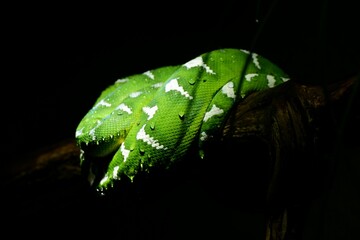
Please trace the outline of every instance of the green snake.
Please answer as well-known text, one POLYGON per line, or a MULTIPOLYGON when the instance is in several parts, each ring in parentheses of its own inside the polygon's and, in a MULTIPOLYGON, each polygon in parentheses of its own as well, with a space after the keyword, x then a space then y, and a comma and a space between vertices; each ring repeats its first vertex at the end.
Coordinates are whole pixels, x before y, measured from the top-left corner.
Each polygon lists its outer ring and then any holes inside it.
POLYGON ((88 179, 99 191, 103 191, 113 186, 115 182, 128 177, 132 182, 139 172, 149 172, 154 167, 168 168, 181 159, 193 145, 198 149, 200 159, 206 158, 206 144, 213 140, 215 135, 221 129, 233 106, 252 92, 271 88, 289 80, 288 75, 276 65, 258 54, 241 49, 226 48, 207 52, 181 65, 162 67, 116 80, 114 84, 103 90, 93 106, 78 124, 75 135, 77 143, 81 150, 80 159, 81 166, 88 166, 89 170, 88 179), (100 162, 93 159, 110 158, 104 171, 97 171, 97 166, 100 162))

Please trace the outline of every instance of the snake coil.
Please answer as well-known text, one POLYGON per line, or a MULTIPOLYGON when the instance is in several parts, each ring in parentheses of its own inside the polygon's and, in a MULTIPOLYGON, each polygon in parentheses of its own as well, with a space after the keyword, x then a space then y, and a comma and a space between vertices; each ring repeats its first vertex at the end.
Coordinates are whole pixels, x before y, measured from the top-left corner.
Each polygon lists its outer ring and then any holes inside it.
POLYGON ((228 48, 216 50, 203 54, 181 65, 163 67, 116 80, 114 84, 103 90, 93 106, 80 122, 76 130, 75 136, 81 151, 81 165, 90 165, 89 180, 92 185, 95 181, 97 190, 105 190, 116 181, 124 177, 133 179, 139 171, 150 171, 153 166, 168 168, 175 162, 181 159, 193 144, 197 144, 200 158, 206 158, 205 146, 221 128, 231 109, 236 103, 252 92, 270 88, 289 80, 288 75, 276 65, 260 55, 245 50, 228 48), (96 170, 97 162, 92 159, 110 157, 111 160, 104 175, 96 170))

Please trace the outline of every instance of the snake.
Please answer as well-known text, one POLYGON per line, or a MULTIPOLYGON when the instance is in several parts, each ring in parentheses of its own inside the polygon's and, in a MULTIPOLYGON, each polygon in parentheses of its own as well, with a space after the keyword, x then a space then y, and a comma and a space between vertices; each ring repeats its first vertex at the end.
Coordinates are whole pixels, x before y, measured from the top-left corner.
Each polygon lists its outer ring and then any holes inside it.
POLYGON ((75 135, 76 142, 80 149, 80 166, 88 169, 87 180, 99 191, 104 191, 113 187, 115 183, 125 178, 132 182, 141 173, 150 173, 154 168, 169 169, 177 162, 181 161, 191 148, 195 147, 200 159, 206 159, 206 148, 211 141, 216 141, 216 134, 220 131, 234 106, 247 97, 250 93, 272 88, 289 80, 289 75, 277 65, 266 58, 256 53, 245 49, 229 48, 221 48, 204 53, 180 65, 165 66, 120 78, 102 91, 91 108, 80 121, 76 128, 75 135), (104 170, 99 171, 101 164, 105 165, 104 170), (100 159, 109 159, 105 163, 100 159))

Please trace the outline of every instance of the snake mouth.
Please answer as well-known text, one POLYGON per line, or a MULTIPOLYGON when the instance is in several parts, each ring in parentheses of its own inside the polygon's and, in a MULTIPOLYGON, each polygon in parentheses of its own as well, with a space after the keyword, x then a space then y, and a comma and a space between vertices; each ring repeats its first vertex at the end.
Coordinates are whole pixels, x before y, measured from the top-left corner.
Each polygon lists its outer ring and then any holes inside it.
POLYGON ((104 139, 94 142, 85 143, 83 142, 79 144, 81 149, 85 152, 86 152, 88 156, 95 157, 105 157, 112 154, 117 151, 124 140, 124 137, 120 136, 116 137, 117 136, 113 136, 106 139, 104 139))

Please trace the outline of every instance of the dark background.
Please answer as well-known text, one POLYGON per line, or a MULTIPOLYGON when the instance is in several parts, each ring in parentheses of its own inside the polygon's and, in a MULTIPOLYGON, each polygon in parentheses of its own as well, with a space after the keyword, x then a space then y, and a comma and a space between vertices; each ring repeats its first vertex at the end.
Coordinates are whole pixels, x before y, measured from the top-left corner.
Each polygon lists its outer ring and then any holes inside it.
POLYGON ((295 79, 312 82, 329 82, 345 79, 359 69, 359 45, 357 8, 349 1, 342 1, 334 5, 323 1, 305 1, 295 2, 279 1, 273 8, 271 3, 277 1, 243 1, 239 2, 226 0, 213 3, 208 2, 197 5, 189 1, 173 2, 164 6, 151 3, 132 3, 113 5, 97 4, 21 4, 4 9, 7 15, 3 22, 5 30, 2 35, 3 57, 2 88, 2 127, 2 155, 11 157, 13 152, 25 153, 66 138, 73 138, 77 124, 89 109, 102 90, 119 78, 165 65, 181 64, 206 51, 228 47, 250 49, 257 38, 254 50, 270 59, 279 65, 295 79), (256 38, 259 27, 261 33, 256 38))
POLYGON ((99 2, 78 4, 64 3, 20 3, 4 7, 5 14, 2 21, 2 54, 1 120, 2 124, 1 165, 1 173, 6 173, 7 164, 22 164, 22 156, 63 140, 73 138, 78 123, 92 105, 102 90, 119 78, 167 65, 182 64, 202 53, 219 48, 250 48, 281 66, 296 81, 322 84, 346 79, 359 71, 360 39, 358 35, 359 23, 358 9, 352 1, 345 0, 334 3, 330 1, 279 1, 273 6, 273 1, 236 1, 225 0, 217 2, 171 1, 161 4, 151 2, 141 3, 136 1, 107 5, 99 2))

